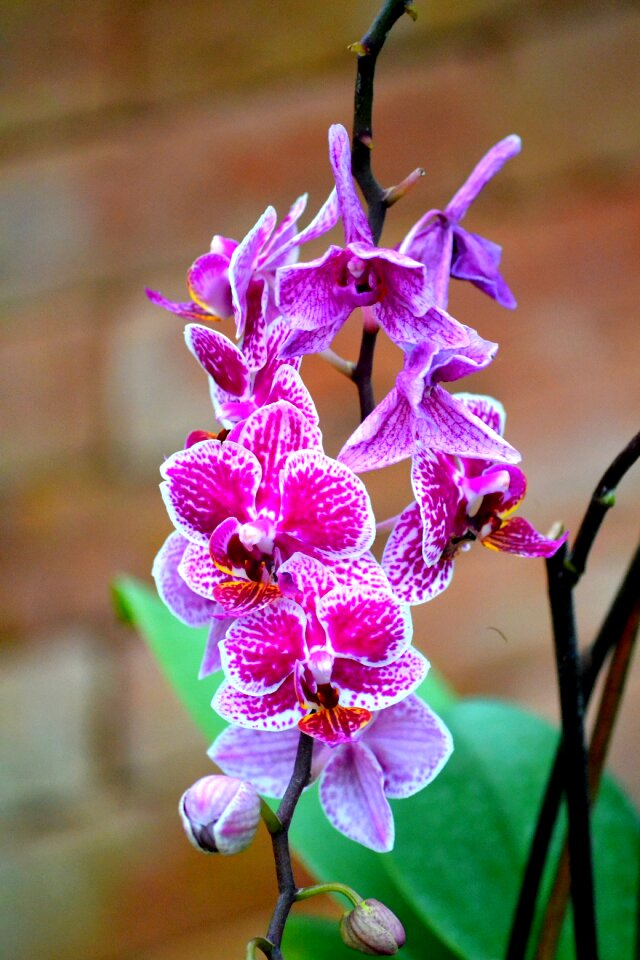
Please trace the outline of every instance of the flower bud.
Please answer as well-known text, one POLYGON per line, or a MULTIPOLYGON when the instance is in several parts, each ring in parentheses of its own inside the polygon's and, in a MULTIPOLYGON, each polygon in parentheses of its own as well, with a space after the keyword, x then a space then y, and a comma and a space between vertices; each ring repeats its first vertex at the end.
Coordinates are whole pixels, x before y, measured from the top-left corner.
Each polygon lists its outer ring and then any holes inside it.
POLYGON ((185 831, 191 843, 203 852, 229 854, 237 853, 250 845, 255 835, 260 818, 260 799, 254 786, 246 781, 222 775, 211 775, 200 779, 184 793, 180 801, 179 810, 185 831))
POLYGON ((375 899, 367 899, 358 904, 353 910, 344 914, 340 922, 340 931, 343 942, 349 947, 362 953, 370 955, 387 956, 395 955, 405 942, 406 936, 403 926, 395 915, 382 903, 375 899))

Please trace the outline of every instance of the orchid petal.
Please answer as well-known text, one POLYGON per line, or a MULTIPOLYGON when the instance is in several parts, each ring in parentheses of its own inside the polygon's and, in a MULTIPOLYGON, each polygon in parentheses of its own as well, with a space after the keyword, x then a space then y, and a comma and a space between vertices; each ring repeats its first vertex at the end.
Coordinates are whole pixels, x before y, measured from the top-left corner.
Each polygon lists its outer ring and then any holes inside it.
POLYGON ((305 609, 309 606, 315 610, 316 601, 334 589, 338 584, 333 569, 316 559, 300 552, 296 552, 279 566, 277 573, 279 586, 283 595, 295 601, 305 609))
POLYGON ((423 528, 422 555, 426 564, 431 565, 440 560, 442 554, 455 532, 457 514, 462 495, 456 480, 455 465, 449 457, 425 451, 419 453, 413 458, 411 478, 415 497, 420 507, 421 524, 423 528))
POLYGON ((464 346, 441 350, 434 358, 432 365, 432 382, 448 382, 463 378, 487 367, 493 360, 498 350, 498 344, 484 339, 474 330, 467 328, 468 334, 468 341, 464 346))
POLYGON ((269 206, 233 252, 229 265, 229 276, 237 327, 238 336, 243 336, 246 318, 246 304, 247 292, 253 277, 260 251, 272 233, 276 223, 276 213, 273 207, 269 206))
POLYGON ((344 323, 345 317, 339 314, 333 321, 328 321, 324 327, 313 330, 294 330, 290 335, 281 351, 281 357, 295 359, 308 355, 321 352, 328 349, 335 336, 344 323))
POLYGON ((455 399, 463 402, 470 412, 502 437, 504 435, 506 420, 506 412, 503 405, 498 401, 490 396, 459 392, 454 395, 455 399))
POLYGON ((332 672, 332 683, 340 690, 340 704, 344 706, 359 706, 374 712, 397 702, 415 690, 425 677, 429 668, 429 663, 423 655, 413 648, 409 648, 396 660, 389 664, 373 667, 367 667, 353 660, 341 658, 335 660, 332 672))
POLYGON ((305 547, 308 552, 336 557, 362 553, 370 547, 375 537, 375 520, 367 491, 361 480, 346 466, 325 456, 320 450, 299 450, 288 457, 282 475, 282 511, 279 527, 305 547))
POLYGON ((234 397, 243 397, 250 389, 250 373, 245 359, 241 351, 225 336, 202 325, 191 323, 185 327, 185 339, 188 349, 220 389, 234 397))
POLYGON ((260 463, 251 452, 230 441, 205 440, 171 456, 161 465, 161 474, 165 481, 161 486, 162 495, 170 517, 177 529, 192 541, 207 544, 211 533, 220 522, 230 516, 235 516, 242 520, 248 519, 253 509, 261 478, 260 463))
POLYGON ((218 671, 222 668, 219 644, 224 638, 229 627, 234 619, 225 617, 224 619, 212 619, 204 654, 199 673, 198 679, 202 679, 218 671))
MULTIPOLYGON (((261 271, 273 270, 275 266, 280 264, 283 250, 291 238, 295 235, 297 222, 307 206, 308 194, 304 193, 294 201, 287 214, 277 226, 261 250, 258 261, 258 266, 261 271)), ((284 258, 282 262, 287 262, 284 258)))
POLYGON ((150 302, 167 310, 174 314, 187 319, 202 320, 210 322, 217 321, 221 318, 212 315, 209 311, 205 310, 198 304, 193 301, 183 302, 175 302, 167 299, 158 292, 146 288, 145 293, 150 302))
POLYGON ((389 592, 391 588, 390 583, 383 569, 371 552, 367 552, 356 559, 352 558, 340 558, 336 560, 331 560, 330 572, 336 583, 342 586, 349 586, 353 590, 358 590, 360 586, 366 586, 372 590, 389 592))
POLYGON ((320 800, 329 821, 335 828, 349 838, 377 852, 389 852, 393 847, 395 835, 392 812, 384 794, 384 775, 381 767, 373 754, 362 742, 342 745, 336 750, 326 766, 320 782, 320 800))
POLYGON ((383 593, 362 587, 355 593, 347 587, 339 586, 317 602, 317 616, 325 630, 333 652, 339 657, 347 657, 371 667, 389 663, 398 658, 411 642, 412 632, 411 619, 407 608, 388 592, 383 593))
POLYGON ((499 272, 499 265, 503 249, 497 244, 476 234, 471 233, 457 226, 454 230, 454 247, 451 265, 451 276, 457 279, 468 281, 508 309, 514 309, 517 304, 514 296, 499 272))
POLYGON ((236 688, 249 695, 258 696, 274 692, 293 671, 296 661, 306 659, 305 635, 306 617, 300 606, 291 600, 284 598, 273 602, 259 611, 240 618, 231 626, 221 646, 221 658, 226 677, 236 688))
POLYGON ((549 558, 555 554, 560 547, 568 539, 568 531, 556 539, 550 539, 540 534, 525 518, 515 517, 507 520, 496 530, 481 540, 483 545, 493 549, 519 556, 532 558, 539 557, 549 558))
POLYGON ((378 713, 365 733, 362 743, 372 751, 384 773, 384 791, 386 796, 392 798, 406 798, 420 791, 435 778, 449 758, 453 750, 451 734, 440 718, 416 695, 412 694, 400 702, 378 713))
POLYGON ((179 567, 189 543, 180 533, 174 531, 167 539, 156 556, 153 564, 152 573, 159 596, 172 613, 182 622, 189 626, 198 627, 209 623, 217 608, 216 604, 193 591, 180 574, 179 567))
POLYGON ((300 246, 325 234, 337 223, 339 216, 339 210, 336 190, 334 189, 309 225, 282 245, 276 252, 273 262, 269 260, 269 267, 279 266, 288 261, 289 255, 300 246))
POLYGON ((338 283, 344 264, 349 258, 349 253, 341 248, 331 245, 322 257, 309 262, 280 268, 277 273, 277 301, 282 313, 289 318, 291 325, 298 330, 316 331, 323 328, 328 324, 334 329, 339 328, 353 310, 352 305, 346 300, 338 283))
POLYGON ((189 292, 193 300, 209 313, 223 319, 233 316, 233 306, 228 276, 229 258, 219 253, 209 253, 198 258, 189 269, 187 276, 187 284, 189 292))
POLYGON ((412 408, 395 386, 352 434, 338 455, 338 460, 358 473, 381 468, 400 461, 411 455, 415 449, 414 416, 412 408))
POLYGON ((185 550, 179 569, 181 575, 190 588, 201 597, 207 598, 211 601, 217 600, 215 589, 228 575, 220 570, 214 562, 207 547, 199 543, 189 543, 185 550))
POLYGON ((457 400, 441 387, 436 386, 425 395, 420 404, 420 415, 417 421, 417 435, 420 445, 441 452, 462 457, 490 459, 502 462, 514 463, 520 460, 520 454, 509 444, 470 412, 463 403, 457 400))
POLYGON ((244 315, 242 326, 242 331, 238 328, 237 335, 242 337, 241 347, 248 366, 251 371, 257 371, 263 368, 267 360, 266 330, 267 330, 266 312, 269 299, 269 290, 265 281, 260 279, 251 282, 246 295, 244 315))
POLYGON ((346 243, 350 244, 355 241, 360 241, 370 247, 373 243, 373 237, 368 221, 356 192, 351 170, 351 146, 349 136, 343 125, 335 124, 329 128, 329 153, 335 179, 339 205, 344 228, 346 243))
POLYGON ((446 589, 452 578, 454 565, 452 560, 441 559, 430 565, 426 565, 422 551, 423 532, 420 509, 417 503, 413 503, 403 511, 386 544, 382 559, 383 567, 388 577, 394 592, 403 601, 411 605, 421 604, 430 600, 446 589))
POLYGON ((431 301, 439 308, 447 308, 451 264, 453 252, 453 230, 447 218, 439 210, 431 210, 420 219, 409 232, 399 247, 400 251, 426 266, 428 286, 431 301))
POLYGON ((212 701, 213 708, 225 719, 240 726, 269 731, 284 730, 295 726, 306 712, 306 707, 301 706, 296 697, 293 677, 288 677, 275 692, 260 696, 250 696, 238 690, 229 683, 222 683, 212 701))
POLYGON ((329 709, 322 709, 310 713, 299 721, 298 726, 300 731, 329 746, 333 747, 353 741, 360 732, 372 719, 371 711, 361 708, 351 707, 347 708, 339 705, 329 709))
POLYGON ((282 400, 287 401, 300 411, 311 424, 318 425, 319 417, 313 400, 298 371, 292 365, 282 365, 277 371, 270 391, 266 401, 270 404, 282 400))
POLYGON ((506 161, 518 154, 521 149, 521 138, 516 135, 510 135, 492 147, 476 166, 466 181, 454 196, 448 205, 445 212, 454 221, 458 222, 463 218, 469 207, 484 187, 499 171, 506 161))

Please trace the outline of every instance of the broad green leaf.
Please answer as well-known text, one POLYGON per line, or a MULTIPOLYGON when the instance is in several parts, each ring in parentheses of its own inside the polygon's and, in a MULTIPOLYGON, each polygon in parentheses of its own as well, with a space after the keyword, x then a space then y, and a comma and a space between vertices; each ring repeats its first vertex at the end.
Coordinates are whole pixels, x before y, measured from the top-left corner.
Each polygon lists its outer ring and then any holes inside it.
POLYGON ((223 677, 220 672, 199 681, 198 675, 208 633, 207 628, 192 628, 181 623, 170 612, 152 588, 132 578, 120 577, 113 584, 114 599, 120 616, 138 629, 154 655, 160 667, 176 694, 210 743, 227 725, 211 707, 211 700, 223 677))
MULTIPOLYGON (((444 718, 454 735, 455 753, 446 768, 429 788, 412 798, 393 803, 397 828, 396 847, 383 861, 389 875, 427 925, 459 955, 470 960, 492 960, 504 956, 507 935, 536 813, 558 736, 546 723, 510 705, 484 702, 464 702, 446 711, 444 718)), ((598 905, 601 922, 601 955, 609 960, 629 960, 632 956, 638 885, 638 818, 619 790, 610 781, 605 783, 597 806, 594 823, 598 905)), ((565 935, 560 956, 566 960, 574 955, 569 938, 565 935)))

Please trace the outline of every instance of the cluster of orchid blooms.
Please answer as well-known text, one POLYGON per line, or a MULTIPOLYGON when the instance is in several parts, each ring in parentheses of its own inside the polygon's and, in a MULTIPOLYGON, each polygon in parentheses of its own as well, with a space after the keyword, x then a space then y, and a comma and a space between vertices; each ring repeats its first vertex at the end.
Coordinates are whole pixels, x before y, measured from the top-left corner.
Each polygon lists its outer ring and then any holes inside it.
POLYGON ((300 731, 314 738, 312 778, 320 777, 320 800, 331 823, 350 838, 381 852, 393 847, 394 825, 388 798, 410 797, 433 779, 452 753, 451 736, 442 722, 415 693, 428 671, 428 660, 412 645, 410 606, 432 600, 450 584, 456 557, 476 540, 490 548, 528 557, 550 557, 565 539, 546 539, 525 520, 511 515, 527 488, 518 453, 504 438, 504 408, 490 397, 450 392, 443 387, 491 364, 498 347, 447 313, 449 277, 468 280, 507 308, 516 304, 499 271, 500 247, 460 226, 470 204, 491 177, 521 148, 519 138, 510 135, 488 153, 445 209, 426 212, 396 249, 377 247, 354 186, 348 133, 336 124, 328 134, 335 189, 308 227, 297 230, 307 197, 299 198, 279 226, 270 206, 241 242, 215 235, 209 252, 197 259, 188 273, 189 302, 175 303, 149 291, 151 301, 186 319, 186 345, 207 374, 219 433, 197 430, 162 466, 162 493, 174 530, 158 554, 153 571, 160 597, 183 623, 210 628, 200 676, 222 669, 225 675, 212 706, 230 725, 211 746, 210 756, 228 776, 217 794, 206 777, 183 797, 182 812, 192 838, 203 848, 228 852, 241 848, 258 823, 257 795, 251 793, 235 818, 221 813, 252 785, 267 796, 281 797, 291 777, 300 731), (354 308, 360 308, 367 329, 381 328, 404 353, 404 366, 390 392, 347 440, 336 460, 324 454, 315 405, 299 374, 302 355, 325 351, 354 308), (377 526, 361 473, 389 465, 410 457, 414 501, 398 516, 379 563, 371 552, 377 526), (298 262, 300 247, 328 232, 341 219, 345 241, 311 262, 298 262), (210 325, 228 317, 235 320, 237 344, 210 325))

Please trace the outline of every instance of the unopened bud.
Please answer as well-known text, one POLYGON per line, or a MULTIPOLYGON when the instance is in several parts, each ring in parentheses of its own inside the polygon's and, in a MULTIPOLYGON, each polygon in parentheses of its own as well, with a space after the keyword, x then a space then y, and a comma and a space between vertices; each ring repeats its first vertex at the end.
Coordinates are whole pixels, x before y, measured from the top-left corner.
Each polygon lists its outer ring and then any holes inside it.
POLYGON ((406 936, 403 926, 393 912, 377 899, 364 900, 343 916, 340 922, 340 931, 343 942, 349 947, 362 953, 370 955, 387 956, 395 955, 405 942, 406 936))
POLYGON ((222 775, 211 775, 200 779, 184 793, 180 801, 179 810, 185 831, 191 843, 200 850, 210 853, 234 854, 248 847, 254 838, 260 818, 260 799, 254 786, 248 782, 222 775))

